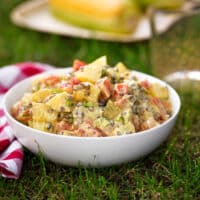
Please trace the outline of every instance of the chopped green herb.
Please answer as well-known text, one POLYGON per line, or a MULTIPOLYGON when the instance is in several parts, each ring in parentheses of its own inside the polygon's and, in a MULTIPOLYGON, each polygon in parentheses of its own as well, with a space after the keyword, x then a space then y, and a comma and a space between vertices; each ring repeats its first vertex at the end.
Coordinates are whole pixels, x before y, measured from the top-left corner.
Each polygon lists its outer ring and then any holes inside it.
POLYGON ((94 103, 92 102, 84 102, 83 105, 85 107, 93 107, 94 105, 94 103))
POLYGON ((106 70, 104 67, 102 70, 101 77, 107 76, 106 75, 107 71, 106 70))
POLYGON ((73 107, 74 105, 74 103, 72 99, 67 99, 66 101, 66 105, 69 107, 73 107))
POLYGON ((123 125, 125 124, 125 120, 123 115, 120 115, 119 120, 123 125))
POLYGON ((62 93, 64 91, 60 88, 53 88, 52 91, 54 94, 62 93))

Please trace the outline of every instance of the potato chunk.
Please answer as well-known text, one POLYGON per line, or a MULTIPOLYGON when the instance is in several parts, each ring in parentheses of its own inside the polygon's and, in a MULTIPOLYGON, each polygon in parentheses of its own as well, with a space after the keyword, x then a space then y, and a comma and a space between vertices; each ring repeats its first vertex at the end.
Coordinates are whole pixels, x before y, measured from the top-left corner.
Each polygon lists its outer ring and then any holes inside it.
POLYGON ((29 126, 36 129, 47 132, 53 132, 54 130, 54 123, 49 122, 39 121, 33 120, 35 121, 29 121, 29 126))
POLYGON ((109 100, 107 104, 103 113, 103 116, 108 119, 114 119, 121 111, 119 107, 113 102, 110 100, 109 100))
POLYGON ((150 89, 150 92, 154 97, 163 99, 167 99, 169 98, 168 89, 166 87, 159 85, 161 84, 156 83, 152 84, 152 85, 150 89))
POLYGON ((53 90, 46 88, 42 89, 41 89, 34 93, 33 93, 32 97, 32 101, 35 102, 40 103, 41 101, 42 103, 44 99, 48 96, 54 93, 51 91, 53 90))
POLYGON ((107 65, 107 60, 105 56, 101 57, 93 62, 85 66, 80 70, 79 69, 76 73, 75 71, 75 77, 79 79, 80 81, 85 82, 89 82, 94 83, 101 77, 102 73, 103 67, 107 65))
POLYGON ((87 83, 87 87, 82 86, 84 87, 83 88, 76 90, 73 91, 73 99, 77 102, 81 102, 86 101, 94 103, 94 104, 98 102, 98 99, 100 92, 99 88, 95 85, 91 83, 87 82, 84 83, 87 83))
POLYGON ((36 121, 53 122, 57 119, 57 112, 54 110, 48 105, 41 103, 33 103, 32 112, 32 118, 34 122, 34 120, 36 121))
POLYGON ((71 111, 71 107, 68 103, 69 100, 72 101, 72 99, 70 99, 69 95, 65 92, 61 93, 59 93, 57 94, 49 100, 46 104, 50 106, 53 109, 59 112, 69 112, 71 111))

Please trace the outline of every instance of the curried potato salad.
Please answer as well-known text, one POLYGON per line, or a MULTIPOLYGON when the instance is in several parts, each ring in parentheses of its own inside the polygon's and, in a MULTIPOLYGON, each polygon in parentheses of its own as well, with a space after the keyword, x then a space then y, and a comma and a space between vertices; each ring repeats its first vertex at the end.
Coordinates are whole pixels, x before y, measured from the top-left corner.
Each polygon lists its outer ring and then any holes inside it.
POLYGON ((73 68, 71 73, 64 75, 45 75, 35 79, 32 83, 32 91, 26 94, 12 107, 11 112, 13 117, 20 122, 30 127, 47 132, 57 134, 72 136, 100 137, 107 136, 114 136, 134 133, 155 127, 167 120, 171 115, 172 111, 167 87, 162 86, 157 83, 151 83, 146 80, 141 80, 136 77, 133 72, 129 71, 123 63, 119 63, 113 67, 108 66, 105 55, 89 64, 79 60, 75 60, 73 64, 73 68))

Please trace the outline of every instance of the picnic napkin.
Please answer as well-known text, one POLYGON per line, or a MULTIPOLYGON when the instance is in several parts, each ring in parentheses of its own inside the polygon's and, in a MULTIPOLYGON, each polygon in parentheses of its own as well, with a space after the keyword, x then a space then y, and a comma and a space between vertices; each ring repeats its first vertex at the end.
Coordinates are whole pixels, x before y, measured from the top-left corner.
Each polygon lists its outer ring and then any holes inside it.
POLYGON ((47 70, 52 69, 52 67, 48 65, 39 63, 25 62, 24 63, 14 64, 15 65, 6 66, 0 69, 0 175, 1 175, 6 178, 12 178, 16 179, 19 178, 21 172, 23 161, 24 154, 23 151, 22 146, 13 135, 13 131, 7 121, 2 108, 2 99, 5 93, 15 84, 21 80, 22 80, 33 75, 40 73, 47 70))

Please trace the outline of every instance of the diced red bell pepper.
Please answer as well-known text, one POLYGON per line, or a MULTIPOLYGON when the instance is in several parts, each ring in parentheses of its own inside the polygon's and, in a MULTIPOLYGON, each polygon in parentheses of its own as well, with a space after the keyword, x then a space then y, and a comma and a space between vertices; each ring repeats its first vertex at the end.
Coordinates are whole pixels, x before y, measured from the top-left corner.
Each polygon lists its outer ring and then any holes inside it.
POLYGON ((63 83, 58 86, 62 89, 64 89, 62 90, 68 93, 71 94, 73 93, 73 86, 71 84, 67 83, 63 83))
POLYGON ((76 78, 72 78, 67 82, 62 83, 58 86, 68 93, 70 93, 70 95, 73 91, 73 86, 76 85, 80 84, 80 81, 76 78))
POLYGON ((161 102, 160 99, 156 98, 157 97, 152 97, 151 101, 154 105, 159 106, 161 102))
POLYGON ((73 71, 77 71, 82 67, 83 67, 88 63, 86 63, 83 61, 76 59, 75 59, 73 63, 73 71))
POLYGON ((77 136, 81 136, 92 137, 103 137, 107 135, 101 130, 92 126, 92 125, 89 124, 85 127, 79 127, 76 131, 77 136))
POLYGON ((123 97, 119 99, 116 101, 116 103, 119 108, 122 108, 126 105, 127 101, 128 103, 127 98, 123 98, 123 97))
POLYGON ((44 79, 44 83, 47 85, 51 86, 54 85, 60 81, 60 77, 56 76, 52 76, 54 75, 50 76, 44 79))
POLYGON ((160 116, 162 121, 166 120, 167 112, 167 111, 164 105, 160 99, 159 98, 153 97, 151 100, 152 103, 157 106, 160 112, 160 115, 162 116, 160 116))
POLYGON ((76 78, 74 77, 70 79, 69 82, 72 86, 80 84, 80 81, 76 78))
POLYGON ((147 90, 151 88, 151 83, 147 80, 143 80, 145 81, 141 81, 140 84, 142 86, 147 89, 147 90))
POLYGON ((128 85, 124 83, 118 83, 120 84, 115 84, 114 93, 114 98, 117 99, 121 98, 125 95, 128 94, 128 89, 129 91, 128 86, 128 85))
POLYGON ((97 85, 99 88, 101 93, 100 94, 101 97, 100 98, 104 99, 102 100, 106 100, 112 95, 113 89, 113 87, 110 81, 107 77, 103 77, 105 78, 100 79, 97 81, 97 85))
POLYGON ((61 121, 57 123, 55 128, 56 130, 56 132, 65 131, 63 130, 73 131, 74 129, 73 125, 68 123, 65 121, 61 121))
POLYGON ((12 116, 21 122, 25 124, 27 124, 30 119, 31 121, 32 117, 31 110, 28 108, 23 107, 21 104, 22 103, 17 103, 11 110, 12 116))

